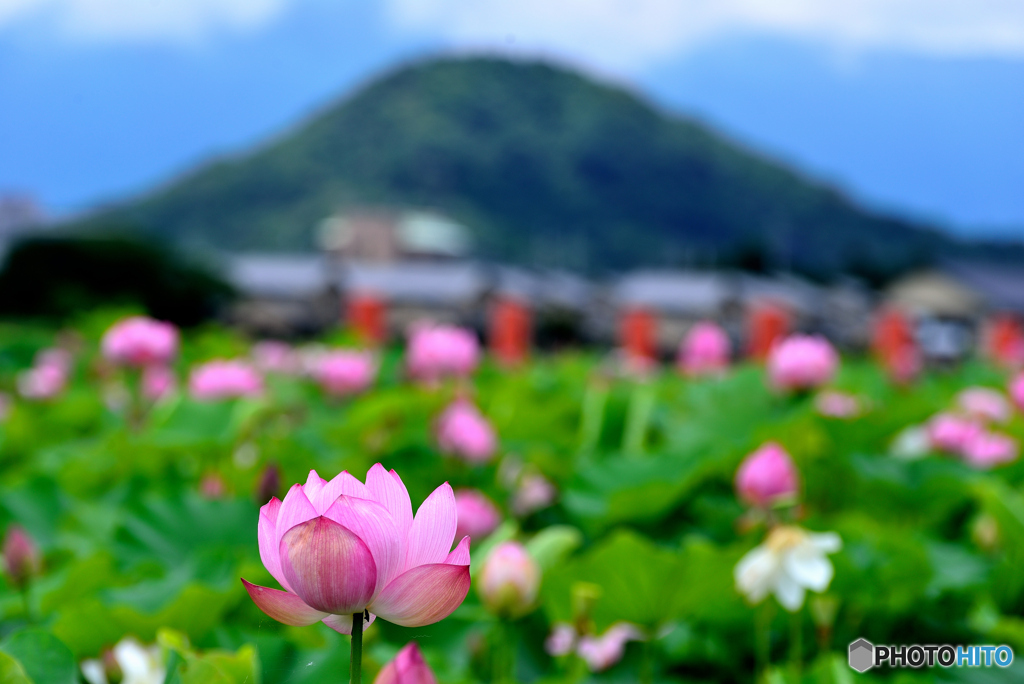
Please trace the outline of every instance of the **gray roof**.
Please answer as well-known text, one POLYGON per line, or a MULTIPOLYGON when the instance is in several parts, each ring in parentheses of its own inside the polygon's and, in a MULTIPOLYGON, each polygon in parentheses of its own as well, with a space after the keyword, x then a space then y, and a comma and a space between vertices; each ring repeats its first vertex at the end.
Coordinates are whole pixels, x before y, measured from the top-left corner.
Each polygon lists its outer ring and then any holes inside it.
POLYGON ((618 306, 641 306, 654 309, 658 311, 703 316, 715 315, 734 295, 727 279, 720 275, 710 273, 679 271, 640 271, 624 276, 612 287, 612 298, 618 306))
POLYGON ((288 255, 276 254, 251 253, 230 255, 226 260, 226 276, 229 282, 243 293, 252 296, 300 298, 318 295, 326 291, 330 283, 325 259, 321 256, 297 254, 288 255))
POLYGON ((774 301, 790 307, 795 313, 809 315, 820 311, 823 293, 821 288, 809 282, 791 275, 784 274, 770 277, 745 275, 741 277, 740 284, 742 301, 746 304, 760 300, 774 301))
POLYGON ((341 270, 341 286, 344 291, 373 294, 391 302, 426 304, 456 304, 469 303, 483 295, 488 288, 489 282, 482 268, 471 263, 414 262, 379 264, 348 262, 341 270))
POLYGON ((976 262, 954 262, 943 265, 943 270, 981 296, 989 307, 1000 310, 1006 310, 1024 313, 1024 267, 976 262))

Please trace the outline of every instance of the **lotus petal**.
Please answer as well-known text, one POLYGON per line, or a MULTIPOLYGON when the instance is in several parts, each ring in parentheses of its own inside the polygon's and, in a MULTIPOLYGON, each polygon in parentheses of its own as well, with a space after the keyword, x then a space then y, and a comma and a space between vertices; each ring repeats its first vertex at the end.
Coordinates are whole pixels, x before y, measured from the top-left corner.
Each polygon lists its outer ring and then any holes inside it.
POLYGON ((261 508, 258 525, 258 541, 261 560, 268 571, 285 589, 289 589, 280 567, 279 546, 279 541, 276 531, 276 522, 278 518, 282 502, 275 497, 268 503, 261 508))
POLYGON ((320 489, 315 497, 307 495, 317 512, 322 515, 329 509, 339 496, 344 495, 371 500, 375 498, 365 484, 344 470, 320 489))
MULTIPOLYGON (((330 615, 322 620, 323 623, 335 631, 345 635, 350 635, 352 628, 352 615, 330 615)), ((369 620, 364 622, 363 628, 364 630, 372 624, 377 616, 373 613, 369 613, 369 620)))
POLYGON ((282 502, 275 524, 276 538, 276 544, 280 547, 281 540, 290 529, 299 524, 314 518, 318 515, 306 495, 302 485, 297 484, 292 486, 282 502))
POLYGON ((262 611, 270 617, 285 624, 296 626, 305 626, 310 625, 324 618, 327 614, 311 607, 304 602, 296 595, 292 593, 256 585, 242 579, 244 585, 251 598, 262 611))
POLYGON ((423 503, 418 510, 409 532, 405 564, 406 570, 422 565, 444 563, 452 546, 457 525, 457 508, 453 491, 447 481, 432 492, 423 503))
POLYGON ((471 561, 470 554, 470 537, 465 535, 458 545, 447 557, 444 562, 453 565, 470 565, 471 561))
POLYGON ((389 512, 380 504, 371 500, 341 495, 327 511, 324 515, 352 532, 366 544, 374 560, 377 573, 374 595, 384 588, 401 570, 403 548, 394 522, 389 512))
POLYGON ((390 512, 402 539, 406 539, 413 522, 413 515, 410 497, 404 484, 395 471, 388 471, 378 462, 368 471, 366 485, 376 500, 380 503, 390 512))
POLYGON ((282 571, 292 589, 305 603, 325 613, 348 614, 362 611, 373 596, 377 578, 377 572, 373 557, 367 545, 354 533, 331 519, 320 516, 297 525, 284 534, 280 546, 280 552, 282 571))
POLYGON ((371 604, 370 610, 389 622, 408 627, 418 627, 434 623, 448 616, 464 601, 470 586, 469 566, 439 563, 418 566, 407 571, 391 582, 371 604))

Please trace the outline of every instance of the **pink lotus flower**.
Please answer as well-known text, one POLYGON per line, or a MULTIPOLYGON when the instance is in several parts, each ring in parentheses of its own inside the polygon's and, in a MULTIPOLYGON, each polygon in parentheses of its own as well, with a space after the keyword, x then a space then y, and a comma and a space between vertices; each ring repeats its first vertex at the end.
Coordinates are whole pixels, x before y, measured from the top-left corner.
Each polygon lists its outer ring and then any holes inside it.
POLYGON ((1003 423, 1009 420, 1012 409, 1009 402, 1001 392, 993 389, 981 387, 970 387, 960 392, 957 396, 957 404, 960 409, 969 416, 985 421, 1003 423))
POLYGON ((140 367, 152 364, 168 364, 177 353, 179 338, 178 331, 172 324, 159 321, 143 316, 134 316, 119 321, 109 328, 104 335, 101 343, 103 355, 109 360, 115 363, 128 366, 140 367))
POLYGON ((1024 411, 1024 372, 1019 372, 1011 381, 1009 387, 1009 393, 1014 403, 1020 411, 1024 411))
POLYGON ((8 528, 3 545, 3 554, 4 569, 12 585, 18 588, 24 587, 31 578, 39 572, 41 563, 39 549, 25 530, 18 525, 12 525, 8 528))
POLYGON ((216 400, 243 397, 254 397, 263 393, 263 381, 261 376, 245 362, 226 360, 213 360, 194 368, 190 376, 189 387, 192 397, 202 400, 216 400))
POLYGON ((284 591, 258 586, 242 580, 252 599, 265 614, 285 624, 300 626, 320 621, 344 635, 351 633, 353 615, 368 611, 370 623, 378 616, 396 624, 415 628, 444 619, 460 605, 469 591, 470 538, 466 537, 449 553, 457 526, 457 512, 453 490, 447 483, 438 487, 421 505, 415 517, 405 485, 397 474, 376 463, 368 472, 365 484, 344 471, 328 483, 311 470, 306 485, 294 484, 282 502, 275 498, 261 508, 258 530, 260 556, 267 570, 284 587, 284 591))
POLYGON ((380 671, 373 684, 438 684, 435 676, 424 660, 416 642, 410 642, 380 671))
POLYGON ((554 485, 540 473, 528 472, 521 477, 514 493, 511 506, 514 513, 518 516, 523 517, 549 506, 556 500, 558 492, 554 485))
POLYGON ((455 454, 472 463, 481 463, 489 461, 494 455, 497 448, 497 437, 491 425, 475 406, 466 400, 456 400, 443 413, 437 421, 437 439, 440 446, 444 451, 455 454))
POLYGON ((455 492, 458 521, 455 538, 461 538, 467 536, 481 540, 485 538, 493 532, 501 522, 501 514, 495 505, 488 497, 478 490, 472 489, 460 489, 455 492))
POLYGON ((702 321, 693 326, 687 334, 680 347, 678 357, 678 364, 681 370, 691 376, 718 373, 728 368, 731 348, 729 338, 723 329, 715 323, 707 321, 702 321))
POLYGON ((815 408, 819 414, 826 417, 844 419, 855 417, 861 413, 861 402, 856 396, 838 391, 825 391, 817 395, 815 399, 815 408))
POLYGON ((425 381, 433 382, 449 376, 463 377, 469 375, 477 366, 480 354, 479 344, 475 335, 467 329, 452 326, 420 324, 413 328, 407 351, 407 366, 412 377, 425 381))
POLYGON ((772 348, 767 361, 770 382, 776 388, 786 390, 804 390, 816 388, 830 381, 837 371, 839 358, 831 344, 821 336, 793 335, 772 348))
POLYGON ((748 456, 741 465, 736 474, 736 487, 739 497, 750 505, 766 508, 783 501, 795 498, 798 492, 798 474, 789 454, 778 443, 768 442, 748 456))
POLYGON ((966 462, 973 466, 986 469, 998 465, 1016 460, 1019 452, 1018 442, 1011 437, 1001 434, 981 431, 969 438, 963 448, 963 456, 966 462))
POLYGON ((934 416, 927 424, 928 435, 933 448, 950 453, 962 453, 966 447, 967 443, 983 431, 981 425, 971 419, 948 413, 941 413, 934 416))
POLYGON ((634 625, 624 622, 619 622, 609 627, 604 634, 598 637, 588 635, 581 638, 577 647, 577 653, 586 663, 589 670, 593 672, 602 672, 621 660, 624 654, 625 646, 628 641, 641 641, 645 638, 642 632, 634 625))
POLYGON ((373 353, 348 350, 334 350, 319 357, 313 364, 310 370, 311 375, 327 393, 337 396, 345 396, 360 392, 368 388, 373 381, 377 371, 377 363, 373 353))
POLYGON ((251 357, 254 365, 261 373, 273 374, 294 375, 299 373, 303 367, 300 356, 291 345, 284 342, 269 340, 265 340, 255 343, 251 350, 251 357))
POLYGON ((153 401, 161 399, 173 393, 176 388, 176 379, 174 373, 170 368, 160 365, 151 365, 144 368, 142 372, 141 386, 142 394, 148 399, 153 401))
POLYGON ((578 635, 574 626, 568 623, 557 623, 553 625, 551 632, 545 641, 545 649, 548 654, 554 657, 559 657, 567 655, 575 649, 578 635))
POLYGON ((505 617, 518 617, 530 611, 534 606, 540 586, 541 574, 540 568, 522 545, 514 541, 506 541, 494 548, 483 564, 477 585, 477 591, 485 606, 495 614, 505 617))
POLYGON ((71 367, 70 353, 61 349, 53 348, 40 351, 36 356, 34 366, 19 375, 17 381, 19 393, 24 397, 30 399, 44 400, 54 398, 63 392, 66 386, 71 367))

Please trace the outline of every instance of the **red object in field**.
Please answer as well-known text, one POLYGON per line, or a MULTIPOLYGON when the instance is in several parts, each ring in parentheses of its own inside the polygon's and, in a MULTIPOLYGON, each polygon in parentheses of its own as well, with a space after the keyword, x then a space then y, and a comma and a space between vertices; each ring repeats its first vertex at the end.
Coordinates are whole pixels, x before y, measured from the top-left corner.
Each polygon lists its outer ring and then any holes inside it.
POLYGON ((1024 331, 1018 318, 1011 315, 1004 314, 992 317, 987 323, 983 340, 983 348, 987 358, 1001 365, 1013 367, 1021 364, 1024 360, 1024 331))
POLYGON ((371 344, 378 344, 384 341, 386 337, 386 329, 385 316, 386 310, 384 302, 375 296, 367 294, 354 294, 349 298, 347 310, 347 322, 353 327, 364 343, 371 344))
POLYGON ((653 360, 656 355, 656 318, 649 310, 635 308, 624 310, 620 322, 620 331, 621 345, 628 357, 649 360, 653 360))
POLYGON ((502 363, 512 364, 522 362, 528 357, 531 343, 531 313, 526 304, 516 299, 504 298, 496 301, 491 311, 489 334, 491 350, 502 363))
POLYGON ((901 384, 909 382, 921 371, 921 358, 911 322, 902 311, 892 308, 880 310, 875 319, 872 334, 872 350, 892 379, 901 384))
POLYGON ((791 316, 787 309, 780 305, 768 302, 754 303, 749 309, 748 316, 748 328, 747 351, 749 356, 757 360, 764 360, 775 344, 785 338, 790 331, 791 323, 791 316))

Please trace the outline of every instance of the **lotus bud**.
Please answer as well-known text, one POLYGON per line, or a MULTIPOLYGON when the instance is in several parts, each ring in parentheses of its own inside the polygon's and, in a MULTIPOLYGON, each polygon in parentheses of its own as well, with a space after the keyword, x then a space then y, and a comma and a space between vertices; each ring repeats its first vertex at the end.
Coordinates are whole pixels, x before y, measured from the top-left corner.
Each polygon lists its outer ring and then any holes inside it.
POLYGON ((477 589, 482 601, 489 610, 502 617, 509 618, 519 617, 529 612, 534 606, 538 594, 541 577, 540 568, 522 545, 512 540, 499 544, 486 559, 481 571, 477 589))
POLYGON ((416 642, 411 642, 400 650, 396 657, 385 666, 374 680, 374 684, 437 684, 437 680, 430 668, 424 660, 416 642))
POLYGON ((258 481, 256 495, 257 502, 263 502, 268 501, 272 498, 277 496, 280 490, 282 480, 280 467, 275 463, 271 463, 265 467, 258 481))
POLYGON ((172 324, 159 321, 143 316, 134 316, 119 321, 106 331, 101 343, 104 357, 110 361, 120 365, 139 367, 167 364, 177 354, 179 337, 177 328, 172 324))
POLYGON ((253 367, 241 361, 214 360, 199 366, 192 371, 189 382, 190 393, 195 398, 201 400, 217 400, 241 397, 253 397, 261 395, 263 391, 263 378, 253 367))
POLYGON ((35 543, 25 530, 17 525, 12 525, 8 528, 3 547, 3 557, 5 570, 12 585, 20 589, 25 587, 34 575, 39 574, 41 563, 39 550, 35 543))
POLYGON ((493 502, 480 491, 472 489, 459 489, 455 493, 458 520, 455 538, 460 539, 465 536, 482 540, 492 533, 501 522, 501 514, 493 502))
POLYGON ((835 374, 839 364, 839 357, 830 343, 822 337, 814 336, 794 335, 782 341, 771 350, 767 362, 770 382, 773 387, 784 390, 809 390, 820 386, 830 381, 835 374))
POLYGON ((686 374, 691 376, 720 373, 728 368, 731 348, 728 336, 721 327, 711 321, 703 321, 694 325, 684 339, 679 349, 678 366, 686 374))
POLYGON ((349 350, 335 350, 321 355, 310 368, 310 374, 326 393, 336 396, 347 396, 366 390, 372 383, 377 372, 377 361, 372 353, 349 350))
POLYGON ((585 662, 589 670, 593 672, 602 672, 621 660, 624 654, 625 646, 628 641, 640 641, 645 639, 644 634, 634 625, 624 622, 613 624, 601 637, 587 636, 582 637, 577 647, 577 653, 585 662))
POLYGON ((436 325, 420 323, 413 327, 408 345, 406 363, 411 376, 421 381, 434 382, 449 376, 462 377, 468 376, 478 364, 480 353, 478 340, 471 331, 453 326, 436 325))
POLYGON ((160 400, 175 391, 176 383, 174 373, 169 367, 161 365, 146 366, 142 372, 141 387, 143 396, 152 401, 160 400))
POLYGON ((497 437, 492 426, 474 405, 464 400, 457 400, 448 407, 440 417, 437 424, 437 440, 443 450, 457 455, 471 463, 481 463, 489 461, 494 455, 497 448, 497 437))
POLYGON ((798 473, 788 453, 779 445, 773 442, 769 442, 748 456, 737 471, 735 486, 739 497, 749 505, 765 508, 796 497, 798 489, 798 473))

